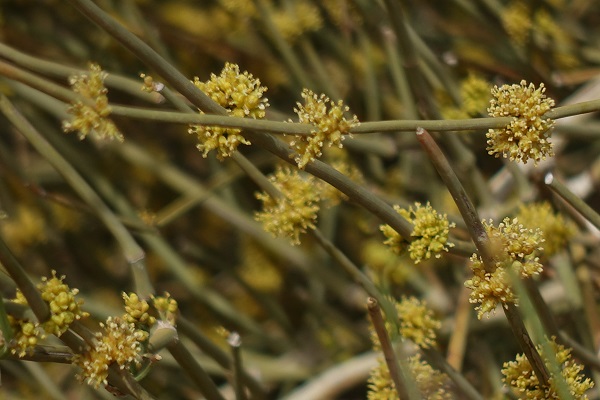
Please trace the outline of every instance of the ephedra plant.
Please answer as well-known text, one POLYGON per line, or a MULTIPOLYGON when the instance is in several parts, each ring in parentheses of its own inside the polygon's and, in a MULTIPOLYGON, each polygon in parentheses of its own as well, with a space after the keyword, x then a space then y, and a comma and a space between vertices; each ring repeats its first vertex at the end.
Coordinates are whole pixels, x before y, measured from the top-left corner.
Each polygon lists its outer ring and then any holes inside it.
POLYGON ((592 2, 537 1, 433 2, 399 1, 222 0, 210 2, 155 1, 28 0, 3 2, 0 66, 2 133, 0 137, 0 263, 3 267, 0 317, 3 390, 8 397, 103 398, 113 395, 136 398, 279 399, 592 399, 598 397, 598 262, 600 218, 595 210, 598 155, 596 111, 600 109, 596 42, 598 13, 592 2))

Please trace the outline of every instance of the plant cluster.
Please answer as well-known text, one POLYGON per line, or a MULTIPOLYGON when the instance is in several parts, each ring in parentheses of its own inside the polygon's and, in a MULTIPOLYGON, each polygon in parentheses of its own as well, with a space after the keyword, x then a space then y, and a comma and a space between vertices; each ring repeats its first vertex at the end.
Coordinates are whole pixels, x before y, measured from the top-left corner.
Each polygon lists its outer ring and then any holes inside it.
POLYGON ((211 400, 347 398, 388 399, 591 399, 597 397, 599 270, 596 264, 600 218, 595 203, 599 167, 598 146, 600 95, 594 80, 600 61, 597 45, 599 12, 592 2, 490 0, 482 2, 450 1, 248 0, 186 1, 7 0, 0 8, 0 345, 3 393, 12 398, 78 398, 113 395, 141 399, 205 398, 211 400))

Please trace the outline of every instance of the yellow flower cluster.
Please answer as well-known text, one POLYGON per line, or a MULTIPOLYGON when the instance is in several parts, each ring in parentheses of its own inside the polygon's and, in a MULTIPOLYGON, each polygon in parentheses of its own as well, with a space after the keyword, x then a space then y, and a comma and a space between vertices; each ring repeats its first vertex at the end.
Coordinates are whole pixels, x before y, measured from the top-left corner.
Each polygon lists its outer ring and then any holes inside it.
POLYGON ((124 320, 129 323, 134 323, 137 327, 141 326, 150 327, 155 324, 156 318, 152 316, 148 313, 150 307, 149 303, 145 300, 140 299, 136 293, 132 293, 128 294, 124 293, 122 295, 124 300, 126 313, 123 317, 124 320))
POLYGON ((502 10, 501 21, 504 28, 510 37, 516 45, 521 47, 525 46, 529 38, 530 31, 532 26, 530 7, 524 2, 517 1, 513 1, 502 10))
POLYGON ((47 238, 46 225, 45 223, 46 219, 41 213, 38 208, 23 204, 18 204, 14 212, 9 215, 4 217, 0 226, 0 230, 10 247, 15 253, 20 254, 30 248, 34 244, 46 242, 47 238))
POLYGON ((484 113, 489 101, 490 86, 489 82, 477 74, 470 72, 466 78, 461 81, 460 86, 460 90, 461 104, 460 108, 453 106, 443 106, 440 111, 445 119, 466 119, 479 116, 484 113))
MULTIPOLYGON (((207 82, 201 82, 197 76, 192 83, 217 103, 226 109, 229 115, 237 117, 246 117, 256 119, 261 119, 265 117, 265 109, 269 106, 268 101, 263 95, 267 88, 262 86, 260 80, 247 72, 240 73, 239 66, 231 63, 226 63, 219 76, 212 74, 207 82)), ((203 152, 203 157, 207 156, 210 151, 217 150, 217 157, 221 160, 232 155, 240 143, 250 145, 249 141, 242 136, 239 129, 216 127, 210 127, 199 125, 191 125, 188 131, 191 135, 196 133, 199 143, 196 148, 203 152)))
POLYGON ((40 340, 44 339, 46 336, 43 330, 38 323, 26 320, 16 319, 9 315, 8 318, 10 324, 15 334, 13 340, 10 344, 11 348, 11 353, 16 355, 20 358, 24 357, 28 352, 32 352, 34 348, 40 340))
MULTIPOLYGON (((580 62, 574 53, 575 41, 569 31, 564 29, 563 24, 555 19, 549 7, 539 6, 533 10, 532 4, 517 0, 513 0, 502 10, 501 17, 502 25, 517 48, 525 49, 528 44, 532 42, 544 51, 544 56, 553 58, 559 68, 567 68, 577 66, 580 62)), ((565 4, 551 4, 556 9, 554 13, 558 15, 564 14, 565 4)))
POLYGON ((409 243, 403 238, 389 225, 381 225, 380 229, 387 239, 384 243, 391 247, 393 251, 399 254, 405 250, 408 244, 408 250, 410 257, 417 264, 423 260, 431 257, 440 258, 441 256, 440 251, 446 251, 455 245, 448 242, 449 228, 455 227, 453 223, 449 223, 446 214, 441 214, 432 208, 429 202, 423 207, 417 202, 414 209, 411 205, 408 210, 402 208, 396 205, 394 209, 403 217, 413 224, 413 230, 410 237, 415 238, 409 243))
POLYGON ((100 324, 104 332, 97 332, 96 337, 96 344, 87 352, 82 355, 78 355, 73 362, 83 370, 79 378, 94 387, 98 387, 102 384, 107 385, 108 370, 111 364, 115 363, 122 369, 133 365, 138 366, 140 363, 142 348, 142 344, 148 337, 148 333, 144 331, 136 329, 134 324, 118 318, 109 317, 105 323, 100 324))
POLYGON ((350 0, 323 0, 319 3, 324 9, 328 16, 336 26, 341 27, 359 26, 363 24, 362 16, 356 4, 350 0))
POLYGON ((275 294, 283 287, 283 276, 278 266, 263 249, 250 240, 244 240, 242 246, 244 255, 241 259, 241 264, 238 269, 239 277, 248 285, 259 292, 275 294))
POLYGON ((325 145, 329 147, 334 146, 341 148, 345 135, 349 135, 350 128, 359 124, 358 118, 354 115, 349 121, 345 118, 344 113, 349 111, 348 107, 344 105, 342 99, 336 103, 323 94, 319 96, 308 89, 304 89, 301 95, 305 102, 304 105, 297 103, 297 108, 293 109, 299 117, 299 122, 301 123, 314 125, 316 129, 308 136, 296 136, 289 145, 299 153, 295 160, 299 168, 303 169, 307 164, 322 155, 322 150, 325 145))
POLYGON ((542 271, 542 265, 539 261, 538 253, 544 249, 539 245, 544 242, 542 231, 526 228, 516 219, 505 218, 497 227, 493 227, 493 221, 483 222, 491 243, 495 261, 494 270, 489 272, 485 268, 483 261, 479 255, 473 254, 471 258, 471 268, 473 272, 473 277, 465 282, 465 286, 472 290, 469 301, 474 304, 479 304, 476 308, 479 320, 485 314, 493 311, 498 304, 518 303, 510 284, 510 269, 521 278, 526 278, 538 274, 542 271))
POLYGON ((422 348, 429 348, 435 345, 436 341, 436 332, 441 326, 441 322, 435 318, 432 310, 427 307, 426 302, 413 297, 403 297, 400 302, 396 302, 396 308, 401 322, 399 329, 401 336, 412 341, 422 348))
POLYGON ((300 0, 289 4, 289 7, 283 7, 273 12, 273 21, 279 32, 286 41, 293 42, 297 39, 304 33, 313 32, 318 30, 322 27, 323 23, 319 8, 312 3, 307 1, 300 0))
POLYGON ((257 10, 255 5, 252 0, 219 0, 219 4, 227 11, 246 18, 253 17, 257 16, 257 10))
POLYGON ((396 254, 387 246, 379 240, 373 239, 367 241, 363 244, 361 253, 362 259, 365 265, 374 275, 373 280, 377 283, 383 284, 382 280, 391 282, 395 284, 402 284, 406 282, 412 271, 413 262, 396 254))
POLYGON ((143 81, 143 86, 142 84, 141 90, 148 93, 158 92, 162 90, 164 88, 164 84, 159 82, 156 82, 152 76, 144 73, 140 73, 140 77, 143 81))
POLYGON ((64 276, 57 278, 56 271, 52 271, 52 278, 49 279, 45 277, 42 278, 42 283, 38 285, 42 298, 49 304, 51 315, 50 319, 42 324, 43 329, 48 333, 58 336, 62 335, 68 328, 71 323, 82 318, 89 316, 89 313, 82 311, 81 307, 83 300, 77 300, 75 297, 79 292, 78 288, 70 289, 69 286, 63 283, 64 276))
POLYGON ((520 206, 517 216, 518 219, 524 226, 532 229, 539 228, 542 232, 544 240, 544 255, 549 257, 553 255, 564 248, 569 239, 576 233, 576 226, 572 221, 568 220, 560 214, 553 212, 551 205, 547 202, 541 202, 520 206))
POLYGON ((178 312, 178 304, 176 300, 172 298, 169 293, 166 293, 162 296, 154 297, 152 298, 154 307, 158 312, 161 320, 169 322, 171 325, 175 326, 178 312))
MULTIPOLYGON (((560 399, 553 384, 552 377, 550 381, 551 384, 549 388, 542 388, 527 358, 524 354, 519 354, 514 361, 504 363, 502 371, 504 383, 513 388, 519 397, 534 400, 538 400, 560 399)), ((574 399, 583 400, 588 400, 585 392, 595 386, 593 382, 582 374, 584 367, 572 360, 571 351, 553 340, 551 343, 556 356, 556 363, 562 367, 562 375, 567 384, 574 399)), ((539 352, 541 355, 541 346, 537 346, 539 352)), ((548 360, 544 361, 548 364, 548 360)))
POLYGON ((77 101, 71 104, 68 111, 74 117, 69 121, 63 121, 63 130, 66 132, 79 131, 79 139, 83 139, 93 131, 99 139, 117 140, 121 142, 125 139, 114 123, 108 118, 111 112, 107 96, 108 91, 104 85, 104 79, 108 76, 106 72, 102 71, 99 65, 90 62, 89 67, 89 74, 74 75, 69 78, 69 82, 73 91, 82 97, 87 101, 77 101))
MULTIPOLYGON (((48 320, 40 323, 26 319, 19 319, 9 315, 8 319, 15 333, 14 343, 11 344, 11 352, 21 357, 25 356, 27 352, 32 351, 39 341, 45 338, 47 334, 52 334, 58 336, 62 335, 69 327, 71 323, 82 318, 89 316, 87 312, 82 311, 80 307, 83 303, 83 300, 79 300, 74 297, 79 293, 78 289, 72 289, 67 285, 63 283, 64 276, 56 278, 56 271, 52 271, 52 278, 43 277, 41 283, 36 286, 41 294, 42 299, 48 303, 50 311, 50 316, 48 320)), ((21 291, 17 290, 15 298, 10 301, 16 304, 25 305, 29 304, 21 291)))
POLYGON ((263 202, 263 211, 255 213, 255 219, 263 224, 264 229, 277 237, 288 237, 293 245, 300 244, 299 235, 310 229, 314 229, 318 211, 320 198, 318 186, 314 177, 310 175, 301 175, 299 171, 292 170, 288 167, 278 167, 269 179, 282 194, 281 198, 274 199, 265 192, 257 193, 256 198, 263 202))
MULTIPOLYGON (((429 400, 450 400, 454 398, 453 393, 449 390, 451 383, 450 379, 446 374, 434 369, 426 362, 422 360, 419 353, 409 358, 409 367, 422 398, 429 400)), ((368 389, 367 400, 387 400, 398 399, 399 395, 390 376, 389 370, 384 360, 380 358, 376 367, 371 370, 370 376, 368 382, 368 389)))
POLYGON ((526 163, 529 159, 533 159, 536 165, 541 160, 553 155, 552 143, 549 142, 550 130, 554 124, 553 119, 543 117, 555 104, 554 100, 546 97, 543 83, 536 89, 532 83, 528 85, 523 79, 519 85, 504 85, 499 88, 495 86, 491 91, 493 96, 487 113, 492 117, 514 117, 509 125, 501 129, 490 129, 486 135, 488 139, 488 153, 497 157, 501 156, 526 163))

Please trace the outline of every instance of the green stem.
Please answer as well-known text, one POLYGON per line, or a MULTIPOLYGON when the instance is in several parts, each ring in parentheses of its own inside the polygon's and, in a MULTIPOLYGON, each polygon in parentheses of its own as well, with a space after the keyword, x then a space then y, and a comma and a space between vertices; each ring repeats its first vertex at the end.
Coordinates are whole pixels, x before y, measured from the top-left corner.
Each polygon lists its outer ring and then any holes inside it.
MULTIPOLYGON (((66 79, 73 75, 76 75, 88 73, 88 71, 78 68, 66 66, 62 64, 50 61, 23 53, 3 43, 0 43, 0 56, 32 71, 40 73, 47 76, 66 79)), ((150 103, 159 103, 161 96, 157 93, 147 93, 140 90, 141 86, 141 81, 110 73, 106 78, 104 82, 108 87, 112 87, 150 103)))
MULTIPOLYGON (((9 120, 40 154, 44 156, 92 209, 103 222, 121 246, 125 257, 131 266, 135 277, 141 278, 138 273, 141 260, 145 257, 144 252, 119 220, 90 186, 69 163, 14 107, 6 97, 2 96, 0 100, 0 109, 9 120)), ((140 296, 151 294, 149 293, 140 293, 140 296)), ((145 290, 151 290, 146 284, 145 290)))
POLYGON ((593 210, 590 206, 572 192, 563 184, 554 178, 553 173, 548 173, 545 177, 544 182, 553 192, 565 200, 572 206, 597 228, 600 229, 600 215, 593 210))
POLYGON ((472 400, 483 400, 483 398, 466 378, 455 369, 443 358, 439 352, 433 349, 421 349, 428 362, 433 366, 445 373, 450 377, 457 387, 466 398, 472 400))
POLYGON ((56 98, 66 102, 72 102, 80 100, 79 96, 72 91, 62 86, 40 77, 15 66, 2 61, 0 61, 0 75, 13 80, 20 82, 37 89, 56 98))
POLYGON ((233 362, 233 383, 236 399, 237 400, 245 400, 247 399, 243 382, 242 365, 241 350, 241 339, 240 335, 236 332, 231 332, 227 340, 231 350, 233 362))
POLYGON ((416 108, 416 103, 411 92, 407 76, 406 71, 402 66, 402 60, 397 47, 397 38, 394 32, 386 26, 382 30, 383 42, 385 47, 387 58, 389 61, 389 70, 396 90, 396 94, 402 103, 403 109, 403 115, 410 119, 414 119, 418 117, 418 112, 416 108))
POLYGON ((0 298, 0 360, 5 358, 6 356, 10 354, 9 345, 14 336, 14 333, 9 321, 4 298, 0 298))
MULTIPOLYGON (((459 180, 442 151, 431 136, 425 129, 419 128, 417 132, 417 137, 423 148, 434 165, 451 194, 467 226, 472 239, 484 264, 485 270, 490 273, 495 271, 495 258, 489 238, 474 206, 459 180)), ((549 374, 526 329, 514 305, 506 302, 502 308, 517 341, 530 362, 540 384, 544 387, 549 387, 549 374)))
POLYGON ((470 235, 487 268, 493 271, 493 268, 487 266, 493 265, 493 256, 489 248, 489 241, 486 230, 480 220, 478 213, 465 190, 447 159, 439 147, 429 133, 424 128, 417 128, 417 137, 451 194, 467 226, 470 235))
POLYGON ((398 393, 399 398, 413 400, 422 399, 414 384, 414 378, 411 376, 408 368, 401 368, 399 361, 392 346, 377 300, 371 296, 367 301, 367 308, 374 328, 380 343, 381 347, 391 378, 398 393))
POLYGON ((328 96, 333 99, 341 99, 342 97, 336 88, 323 63, 320 55, 316 51, 311 42, 305 36, 300 39, 300 45, 303 52, 312 68, 316 73, 320 85, 328 96))
POLYGON ((255 4, 260 14, 260 17, 274 45, 281 55, 285 63, 288 67, 300 87, 305 88, 311 88, 312 86, 311 81, 305 72, 298 58, 290 46, 288 42, 284 39, 274 23, 271 16, 270 4, 265 0, 257 0, 255 4))
POLYGON ((201 365, 197 362, 189 351, 180 341, 176 341, 176 342, 168 346, 168 350, 180 366, 182 370, 186 372, 191 379, 195 383, 207 400, 226 400, 224 398, 213 381, 201 365))
MULTIPOLYGON (((314 160, 306 165, 305 170, 313 175, 330 184, 345 194, 353 201, 359 204, 380 218, 403 237, 409 239, 412 231, 412 226, 407 220, 403 218, 389 205, 365 188, 357 184, 347 177, 328 165, 318 160, 314 160)), ((259 145, 288 163, 296 165, 291 157, 292 152, 286 144, 270 135, 265 134, 258 132, 246 132, 251 141, 259 145)))
MULTIPOLYGON (((205 336, 189 321, 181 316, 179 316, 177 320, 179 332, 186 336, 203 352, 213 359, 224 369, 229 370, 232 368, 233 362, 231 355, 227 353, 205 336)), ((242 369, 241 376, 244 383, 250 390, 252 394, 252 398, 257 400, 266 399, 266 394, 260 383, 252 376, 242 369)))
POLYGON ((39 291, 34 283, 28 277, 24 269, 8 247, 1 235, 0 236, 0 264, 6 270, 25 297, 29 305, 40 323, 49 319, 51 315, 48 304, 43 300, 39 291))
MULTIPOLYGON (((211 103, 211 110, 214 114, 201 114, 186 112, 164 111, 115 105, 111 105, 112 114, 128 117, 148 120, 184 124, 193 124, 248 129, 266 132, 302 135, 310 135, 314 127, 308 124, 293 123, 227 116, 225 110, 209 99, 211 103)), ((512 117, 499 117, 495 118, 481 118, 450 120, 397 120, 364 122, 350 129, 351 134, 360 134, 380 132, 413 132, 419 127, 432 131, 482 130, 496 128, 501 128, 511 123, 512 117)), ((86 101, 85 99, 66 88, 9 64, 0 61, 0 75, 26 84, 65 102, 86 101)), ((594 100, 553 109, 544 115, 549 118, 558 119, 584 113, 600 111, 600 100, 594 100)), ((183 103, 177 100, 176 105, 184 111, 191 110, 183 103)), ((204 101, 204 93, 198 90, 203 96, 196 96, 204 101)), ((206 104, 198 102, 204 106, 203 110, 208 109, 206 104)))
POLYGON ((27 351, 25 355, 22 357, 15 355, 8 356, 9 358, 17 360, 54 363, 63 364, 72 364, 74 354, 69 347, 60 345, 37 345, 32 349, 27 351))
POLYGON ((398 41, 399 53, 402 54, 404 61, 404 67, 410 83, 413 95, 417 102, 419 111, 429 114, 435 112, 435 106, 432 102, 432 98, 429 94, 431 91, 427 84, 419 67, 419 58, 413 42, 413 38, 410 34, 408 21, 404 7, 399 0, 383 0, 389 16, 390 20, 398 41))
MULTIPOLYGON (((526 288, 526 284, 520 278, 515 271, 510 270, 510 280, 519 300, 519 309, 531 328, 530 329, 541 344, 541 353, 546 362, 540 358, 541 365, 533 365, 532 360, 526 352, 526 355, 531 364, 542 387, 554 389, 560 400, 573 400, 569 387, 562 373, 562 368, 557 360, 556 353, 550 342, 551 339, 547 336, 548 331, 544 326, 545 322, 549 324, 551 329, 550 334, 559 333, 552 331, 557 328, 551 326, 553 322, 541 320, 539 312, 534 304, 534 300, 530 297, 530 291, 526 288), (546 380, 540 380, 536 369, 548 374, 546 380)), ((538 350, 532 342, 532 351, 539 355, 538 350)), ((540 295, 538 301, 543 301, 540 295)), ((519 318, 520 323, 523 324, 522 319, 519 318)), ((512 308, 517 306, 510 305, 512 308)))
POLYGON ((396 325, 399 325, 399 320, 393 304, 388 299, 384 297, 375 285, 345 254, 330 241, 317 229, 310 230, 311 235, 328 254, 340 265, 353 280, 363 287, 363 288, 369 295, 377 300, 383 307, 387 317, 396 325))
POLYGON ((597 100, 592 100, 573 104, 555 108, 551 110, 544 114, 543 118, 558 119, 598 111, 600 108, 600 99, 595 99, 597 100))
POLYGON ((200 90, 176 68, 168 62, 149 46, 136 36, 130 32, 112 17, 97 6, 90 0, 67 0, 77 9, 88 18, 116 39, 142 61, 155 70, 180 93, 189 100, 202 111, 220 115, 227 115, 226 110, 213 101, 204 93, 200 90))
POLYGON ((252 163, 244 156, 240 152, 235 152, 232 157, 237 164, 248 176, 252 181, 269 195, 272 199, 276 200, 282 198, 282 194, 264 174, 252 163))
POLYGON ((375 68, 373 61, 373 52, 372 47, 366 32, 362 29, 357 29, 358 39, 365 69, 363 77, 364 81, 364 96, 363 96, 365 104, 365 119, 372 121, 376 121, 381 119, 381 101, 382 97, 380 92, 380 88, 378 84, 375 68))

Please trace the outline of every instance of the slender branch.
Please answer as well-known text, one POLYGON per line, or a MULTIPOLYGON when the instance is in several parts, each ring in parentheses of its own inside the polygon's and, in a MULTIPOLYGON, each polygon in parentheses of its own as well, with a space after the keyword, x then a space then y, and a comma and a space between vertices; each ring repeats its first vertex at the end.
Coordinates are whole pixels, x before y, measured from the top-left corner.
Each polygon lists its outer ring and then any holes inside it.
POLYGON ((236 332, 232 332, 229 336, 227 340, 231 350, 233 361, 233 385, 235 390, 236 400, 246 400, 246 395, 244 386, 243 381, 243 371, 241 355, 241 339, 240 335, 236 332))
POLYGON ((414 386, 409 384, 412 380, 411 376, 407 376, 408 369, 401 368, 390 340, 377 300, 371 296, 367 301, 367 306, 372 323, 380 343, 381 347, 391 378, 398 393, 400 399, 420 399, 421 397, 414 386))
MULTIPOLYGON (((178 322, 178 329, 182 334, 186 336, 203 352, 213 359, 223 368, 227 370, 231 370, 233 363, 233 357, 215 344, 201 332, 193 326, 191 322, 179 315, 177 322, 178 322)), ((252 394, 252 398, 257 400, 266 399, 267 396, 261 384, 251 375, 242 368, 240 376, 244 384, 248 387, 252 394)))
POLYGON ((38 345, 27 351, 24 356, 10 355, 9 358, 21 360, 39 362, 47 362, 65 364, 72 364, 74 354, 69 347, 65 346, 52 345, 38 345))
MULTIPOLYGON (((428 132, 420 127, 417 131, 417 138, 433 163, 452 196, 467 226, 472 239, 484 264, 486 271, 492 273, 495 269, 495 256, 489 238, 474 206, 459 180, 442 151, 428 132)), ((527 357, 542 387, 549 387, 549 374, 526 329, 521 318, 516 309, 515 304, 505 303, 503 309, 514 335, 522 350, 527 357)))
POLYGON ((216 385, 201 365, 197 362, 189 351, 180 341, 177 341, 167 347, 169 351, 181 367, 188 375, 208 400, 226 400, 219 391, 216 385))
POLYGON ((493 256, 489 246, 489 239, 486 231, 472 202, 444 154, 429 133, 423 128, 417 128, 417 137, 451 194, 465 222, 470 235, 487 268, 489 265, 493 265, 493 256))
MULTIPOLYGON (((87 71, 79 68, 72 67, 59 63, 26 54, 3 43, 0 43, 0 56, 30 70, 52 77, 56 77, 65 79, 73 75, 87 73, 87 71)), ((104 81, 107 86, 112 87, 136 97, 151 103, 160 103, 162 96, 158 93, 148 93, 140 90, 140 81, 135 79, 110 73, 104 81)))
POLYGON ((48 304, 43 300, 39 291, 27 275, 24 269, 8 247, 1 235, 0 236, 0 265, 5 268, 8 273, 26 298, 29 305, 36 316, 39 322, 45 322, 50 316, 50 310, 48 304))
POLYGON ((544 182, 553 192, 565 200, 572 206, 597 228, 600 229, 600 215, 595 211, 586 203, 572 192, 563 184, 559 181, 555 179, 552 173, 548 173, 545 177, 544 182))
POLYGON ((466 378, 446 361, 437 350, 431 349, 421 349, 425 357, 430 364, 448 375, 454 383, 459 391, 463 394, 464 398, 471 400, 483 400, 483 398, 466 378))

